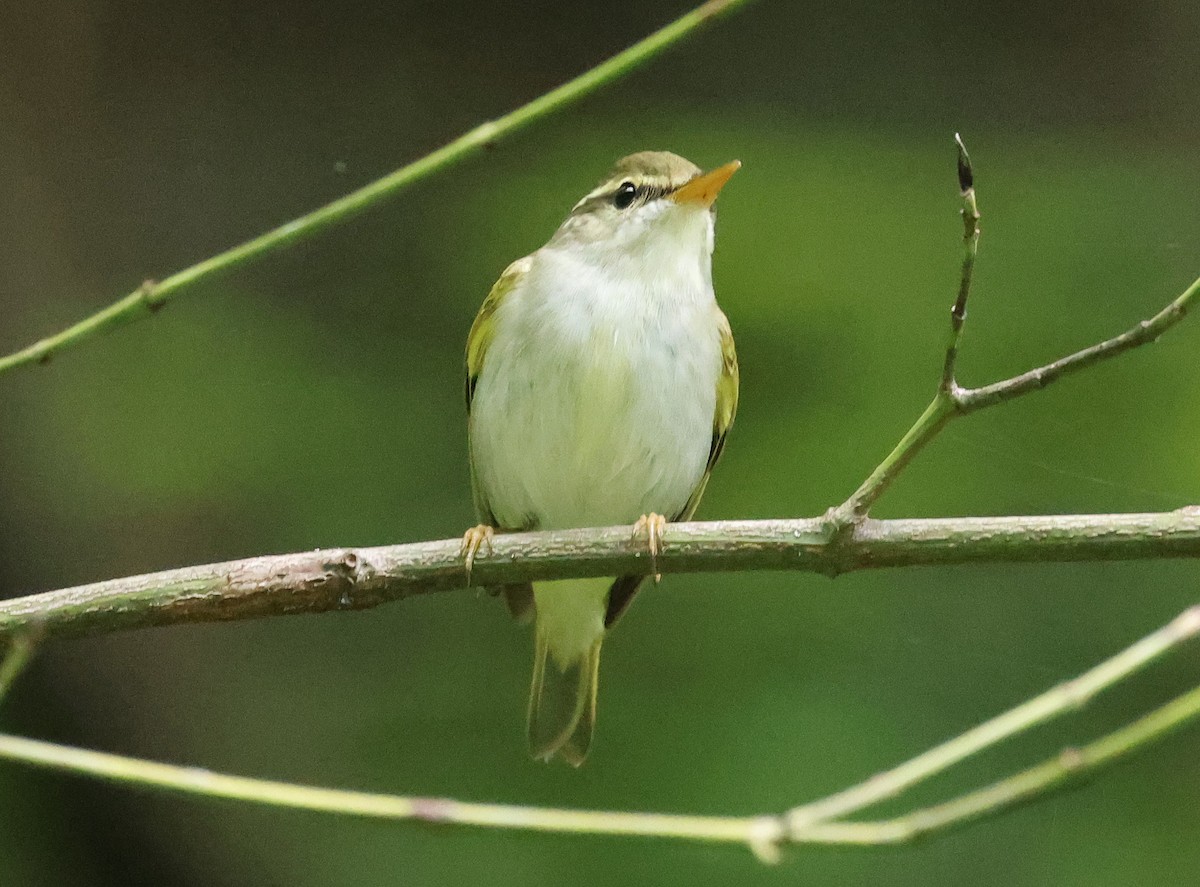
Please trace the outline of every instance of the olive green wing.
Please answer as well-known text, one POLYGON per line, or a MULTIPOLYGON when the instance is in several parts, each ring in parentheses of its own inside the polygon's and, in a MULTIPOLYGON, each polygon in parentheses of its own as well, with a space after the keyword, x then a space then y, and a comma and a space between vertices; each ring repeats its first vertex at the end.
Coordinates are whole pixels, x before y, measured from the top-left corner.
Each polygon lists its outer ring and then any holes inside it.
POLYGON ((690 519, 697 508, 711 474, 722 453, 728 433, 733 424, 737 409, 739 390, 739 370, 733 337, 727 318, 718 309, 722 367, 717 385, 715 414, 709 456, 704 474, 681 513, 672 519, 676 521, 685 521, 690 519))
MULTIPOLYGON (((527 256, 514 262, 505 270, 489 292, 475 318, 468 335, 465 356, 465 397, 468 416, 468 443, 472 493, 479 521, 500 531, 511 528, 500 527, 488 503, 486 493, 481 487, 470 447, 471 430, 469 418, 478 379, 483 369, 489 347, 494 339, 496 314, 498 308, 522 280, 530 268, 531 258, 527 256)), ((525 622, 533 613, 532 587, 528 582, 489 589, 494 594, 503 593, 510 611, 515 618, 525 622)))
POLYGON ((468 335, 465 358, 466 372, 465 394, 467 410, 469 414, 477 381, 483 367, 487 351, 494 339, 496 311, 506 298, 522 280, 531 267, 532 258, 527 256, 510 264, 491 288, 473 322, 468 335))
MULTIPOLYGON (((531 266, 531 257, 527 256, 514 262, 508 266, 490 290, 474 320, 468 335, 465 354, 465 396, 467 412, 469 418, 478 379, 483 369, 487 353, 495 335, 496 312, 525 276, 531 266)), ((480 521, 491 526, 498 527, 478 479, 473 456, 470 456, 470 463, 473 498, 480 521)), ((468 439, 470 447, 471 426, 468 420, 468 439)))
MULTIPOLYGON (((726 438, 735 418, 739 391, 739 371, 734 341, 727 317, 716 308, 721 349, 722 365, 717 384, 716 401, 710 450, 706 467, 702 477, 680 513, 672 517, 672 521, 688 521, 696 510, 713 469, 722 454, 726 438)), ((611 627, 629 606, 644 576, 625 576, 617 579, 610 590, 605 622, 606 627, 611 627)))

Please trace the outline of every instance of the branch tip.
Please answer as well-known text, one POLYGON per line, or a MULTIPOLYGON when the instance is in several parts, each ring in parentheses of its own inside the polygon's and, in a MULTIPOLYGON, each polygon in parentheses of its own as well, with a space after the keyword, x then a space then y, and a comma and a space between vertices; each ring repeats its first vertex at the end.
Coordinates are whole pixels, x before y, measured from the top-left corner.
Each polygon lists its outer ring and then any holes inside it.
POLYGON ((957 172, 960 189, 964 194, 974 187, 974 174, 970 158, 964 143, 959 133, 955 133, 955 141, 957 148, 957 172))

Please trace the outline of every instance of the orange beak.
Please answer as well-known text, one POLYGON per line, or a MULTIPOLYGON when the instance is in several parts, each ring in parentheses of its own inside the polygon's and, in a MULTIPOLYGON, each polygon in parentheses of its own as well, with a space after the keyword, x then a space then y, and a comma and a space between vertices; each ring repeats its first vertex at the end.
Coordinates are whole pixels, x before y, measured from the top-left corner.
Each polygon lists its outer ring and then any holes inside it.
POLYGON ((735 160, 711 171, 699 175, 671 193, 670 200, 680 204, 695 204, 706 208, 711 206, 724 186, 741 165, 741 161, 735 160))

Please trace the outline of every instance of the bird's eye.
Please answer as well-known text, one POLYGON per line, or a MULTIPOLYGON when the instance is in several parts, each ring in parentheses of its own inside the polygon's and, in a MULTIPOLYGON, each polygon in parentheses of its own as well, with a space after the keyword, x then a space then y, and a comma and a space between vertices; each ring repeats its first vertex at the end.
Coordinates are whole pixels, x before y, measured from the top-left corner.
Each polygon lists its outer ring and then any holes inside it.
POLYGON ((629 207, 633 202, 637 194, 637 188, 632 182, 626 181, 621 184, 616 191, 613 197, 613 205, 619 210, 623 210, 629 207))

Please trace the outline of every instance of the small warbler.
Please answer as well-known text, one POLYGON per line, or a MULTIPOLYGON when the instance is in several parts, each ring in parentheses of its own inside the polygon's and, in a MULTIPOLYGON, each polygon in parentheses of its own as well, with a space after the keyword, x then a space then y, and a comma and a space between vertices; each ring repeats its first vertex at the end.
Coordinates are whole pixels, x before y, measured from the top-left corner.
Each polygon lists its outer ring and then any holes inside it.
MULTIPOLYGON (((683 158, 667 152, 641 152, 621 159, 601 184, 580 200, 546 245, 509 266, 491 289, 471 327, 466 348, 466 390, 472 487, 480 524, 464 534, 463 549, 468 576, 477 551, 498 531, 561 529, 631 523, 656 559, 667 520, 688 520, 695 510, 733 422, 738 398, 738 369, 731 329, 715 298, 710 267, 714 243, 714 200, 741 163, 734 161, 706 173, 683 158)), ((606 632, 628 607, 643 577, 626 576, 615 579, 566 580, 506 586, 502 590, 514 616, 536 620, 535 658, 528 710, 528 742, 533 757, 548 760, 557 755, 578 767, 586 757, 594 730, 600 646, 606 632)))

